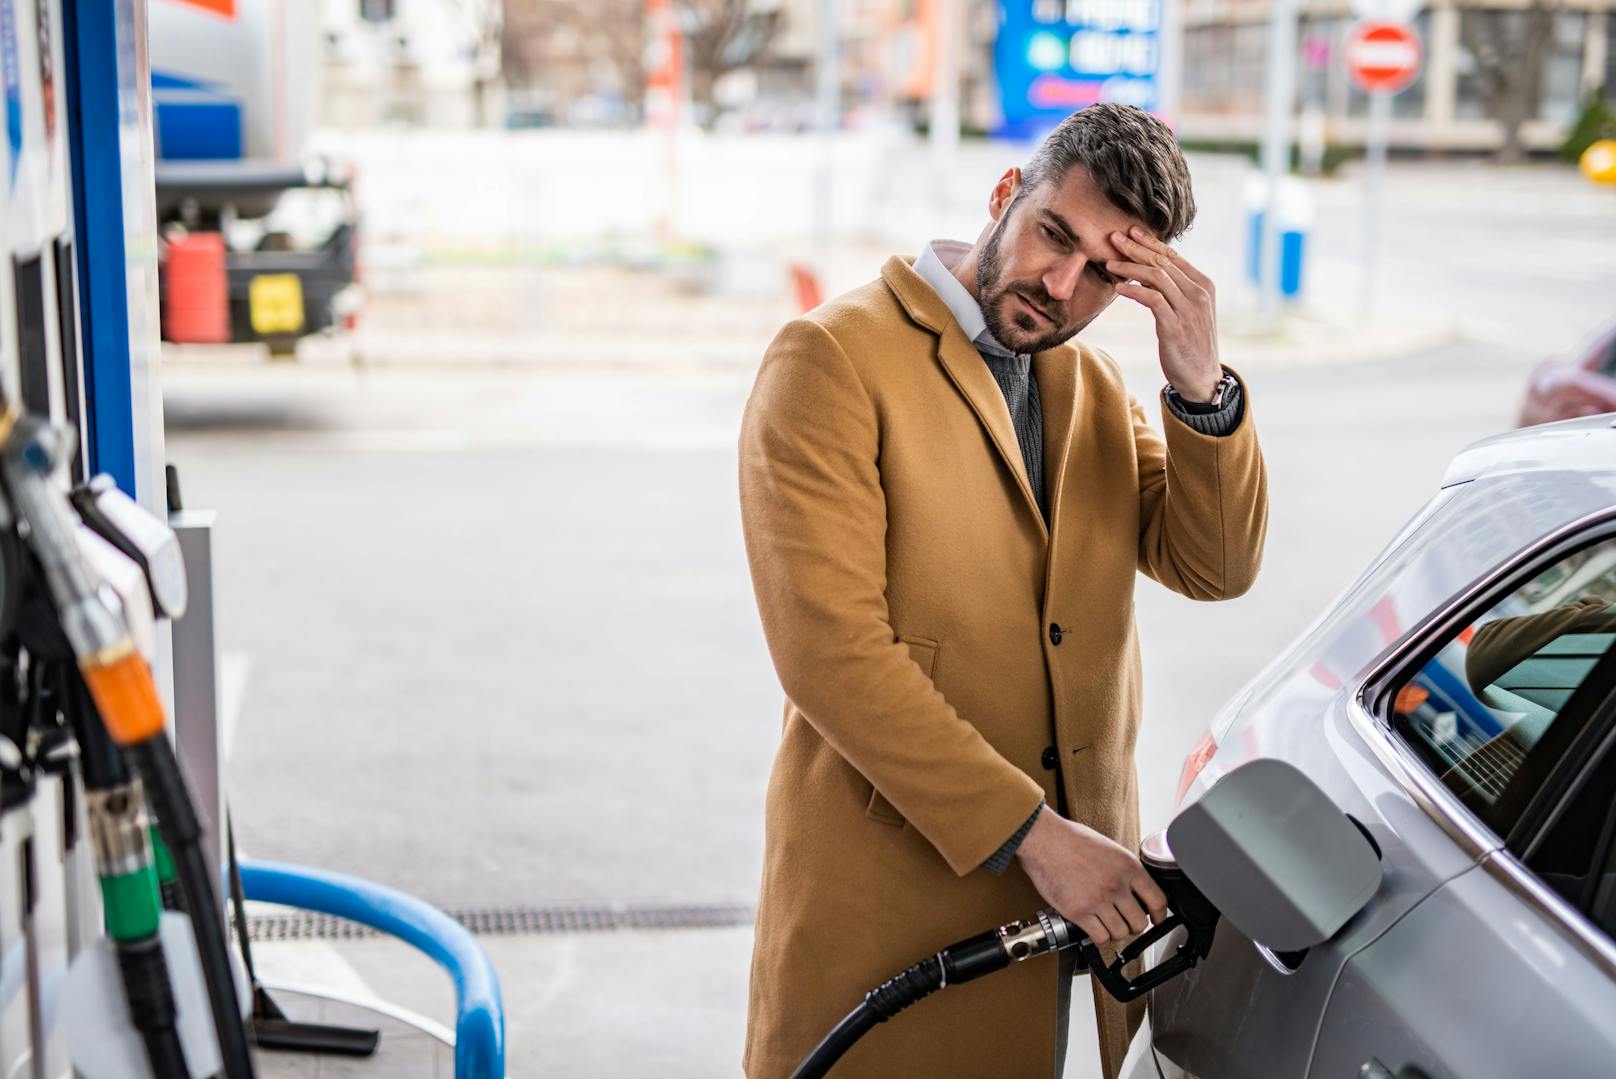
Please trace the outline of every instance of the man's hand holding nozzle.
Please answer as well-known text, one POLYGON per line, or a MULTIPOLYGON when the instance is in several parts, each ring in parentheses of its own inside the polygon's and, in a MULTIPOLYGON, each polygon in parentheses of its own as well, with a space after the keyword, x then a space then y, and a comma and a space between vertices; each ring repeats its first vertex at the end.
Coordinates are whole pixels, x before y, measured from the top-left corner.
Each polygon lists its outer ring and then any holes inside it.
POLYGON ((1077 925, 1096 945, 1119 944, 1146 931, 1151 921, 1159 923, 1168 916, 1166 895, 1140 862, 1135 853, 1085 825, 1065 819, 1046 806, 1016 851, 1018 859, 1042 897, 1068 920, 1077 925))

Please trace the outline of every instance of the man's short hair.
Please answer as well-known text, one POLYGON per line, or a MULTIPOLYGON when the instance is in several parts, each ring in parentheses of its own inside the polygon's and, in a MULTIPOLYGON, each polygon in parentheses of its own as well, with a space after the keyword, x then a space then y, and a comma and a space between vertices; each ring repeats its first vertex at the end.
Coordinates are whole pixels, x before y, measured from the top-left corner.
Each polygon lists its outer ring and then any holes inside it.
POLYGON ((1023 170, 1022 185, 1028 191, 1043 183, 1059 183, 1074 165, 1085 168, 1096 185, 1114 205, 1143 222, 1160 238, 1171 243, 1191 226, 1196 212, 1189 170, 1170 127, 1137 107, 1114 103, 1096 103, 1070 115, 1043 140, 1023 170))

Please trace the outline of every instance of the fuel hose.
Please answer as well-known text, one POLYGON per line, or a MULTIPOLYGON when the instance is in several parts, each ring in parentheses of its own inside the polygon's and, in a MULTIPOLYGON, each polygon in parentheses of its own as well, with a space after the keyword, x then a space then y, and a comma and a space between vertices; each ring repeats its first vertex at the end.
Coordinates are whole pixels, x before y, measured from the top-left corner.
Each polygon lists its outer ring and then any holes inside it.
POLYGON ((1013 922, 952 944, 932 957, 918 962, 867 993, 863 1001, 832 1030, 792 1074, 792 1079, 820 1079, 870 1030, 940 989, 968 982, 1035 956, 1067 948, 1086 938, 1055 910, 1043 910, 1031 919, 1013 922))

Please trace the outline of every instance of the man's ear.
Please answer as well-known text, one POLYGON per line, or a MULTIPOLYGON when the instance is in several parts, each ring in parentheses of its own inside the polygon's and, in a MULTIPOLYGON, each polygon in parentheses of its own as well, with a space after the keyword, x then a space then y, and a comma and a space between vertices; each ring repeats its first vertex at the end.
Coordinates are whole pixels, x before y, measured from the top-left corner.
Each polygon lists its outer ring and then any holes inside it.
POLYGON ((1012 166, 1000 179, 992 190, 988 207, 990 215, 994 221, 998 221, 1004 210, 1013 200, 1021 188, 1021 169, 1012 166))

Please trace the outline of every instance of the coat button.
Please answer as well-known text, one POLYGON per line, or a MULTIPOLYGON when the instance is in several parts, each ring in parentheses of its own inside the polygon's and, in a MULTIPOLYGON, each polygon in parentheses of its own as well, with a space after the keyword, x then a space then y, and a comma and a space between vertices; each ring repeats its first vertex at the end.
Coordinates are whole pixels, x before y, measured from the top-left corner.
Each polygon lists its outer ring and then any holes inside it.
POLYGON ((1057 646, 1061 644, 1063 632, 1062 628, 1059 624, 1051 623, 1048 628, 1048 633, 1051 644, 1057 646))
POLYGON ((1051 746, 1045 749, 1042 754, 1041 761, 1044 768, 1048 770, 1054 770, 1058 762, 1058 756, 1055 747, 1051 746))

